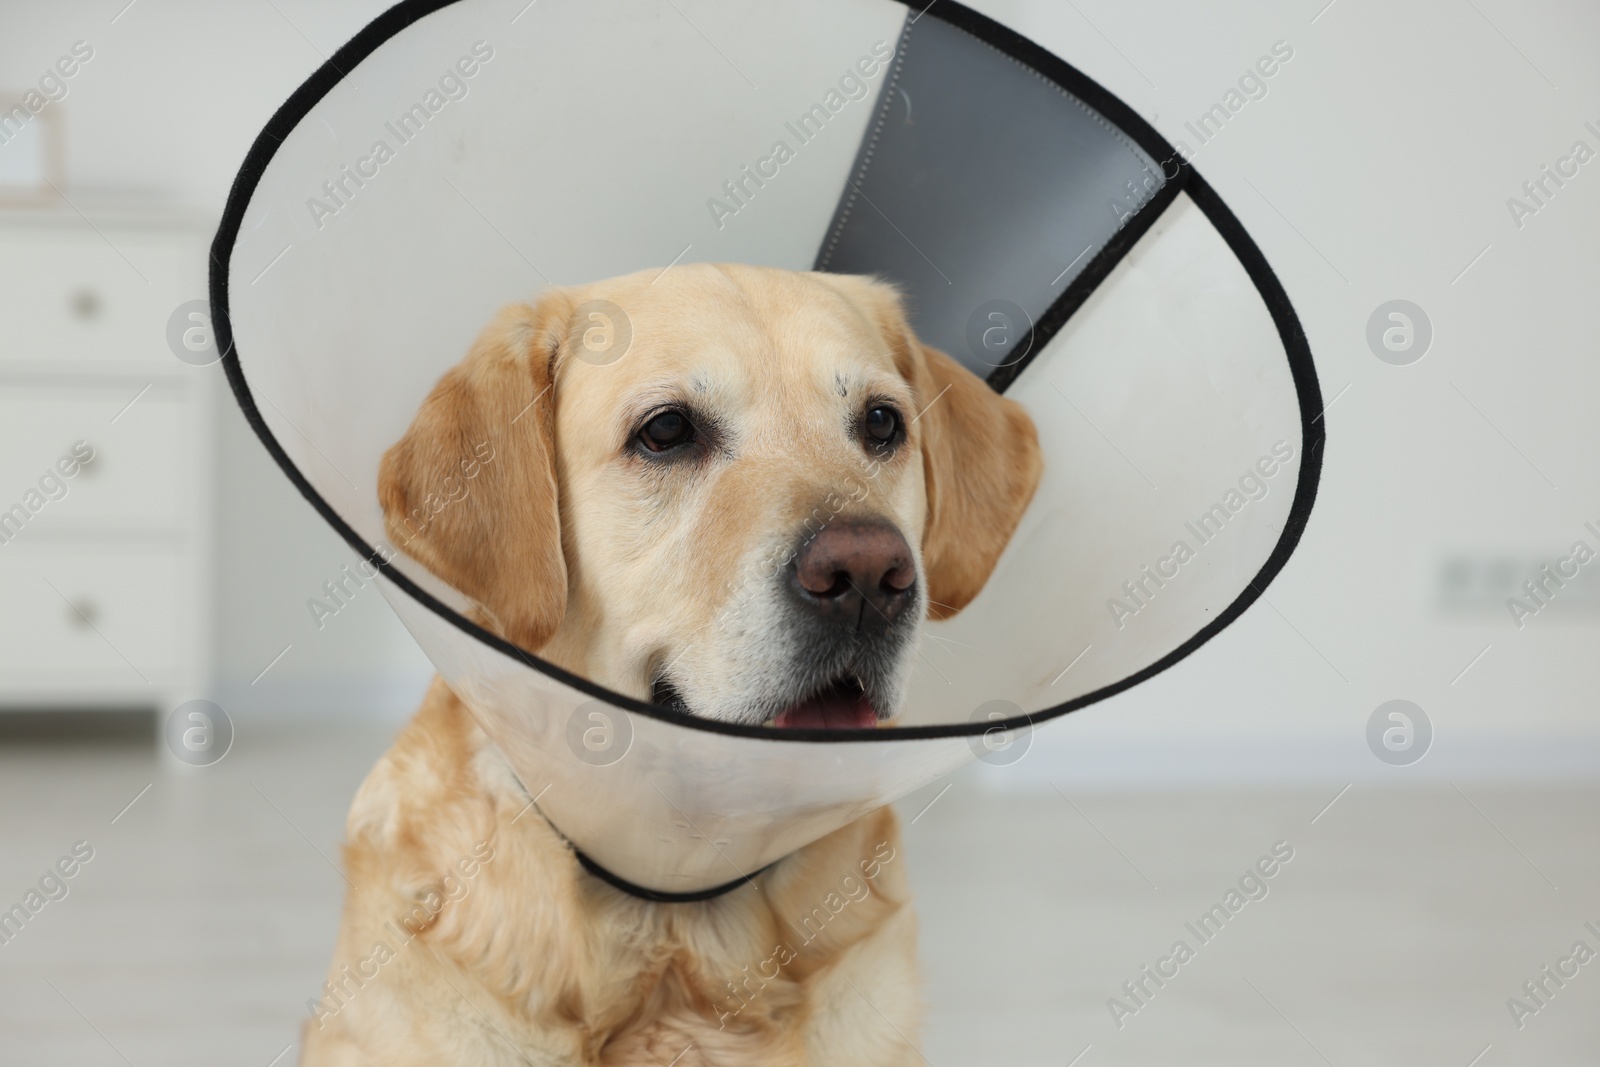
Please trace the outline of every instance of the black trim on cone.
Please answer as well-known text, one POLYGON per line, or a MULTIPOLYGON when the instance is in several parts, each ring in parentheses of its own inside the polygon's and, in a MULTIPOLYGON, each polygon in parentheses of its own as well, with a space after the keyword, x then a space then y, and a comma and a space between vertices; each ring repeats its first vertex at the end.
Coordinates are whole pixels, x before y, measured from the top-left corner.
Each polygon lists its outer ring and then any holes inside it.
MULTIPOLYGON (((952 0, 922 14, 952 23, 1038 71, 1097 110, 1173 171, 1163 188, 1181 186, 1220 233, 1256 287, 1280 334, 1294 382, 1301 416, 1302 450, 1297 487, 1284 528, 1269 558, 1234 601, 1185 642, 1149 666, 1121 680, 1058 705, 1003 722, 959 723, 874 730, 774 729, 700 718, 638 701, 570 673, 514 645, 454 611, 408 578, 337 514, 295 466, 265 424, 244 375, 229 316, 230 259, 248 204, 277 148, 307 114, 351 70, 386 41, 425 16, 458 0, 404 0, 370 23, 317 70, 282 105, 254 141, 233 184, 211 252, 210 291, 216 339, 230 386, 247 420, 271 456, 317 512, 362 556, 411 598, 475 639, 582 693, 629 711, 694 730, 780 742, 866 743, 973 736, 995 729, 1017 729, 1064 715, 1119 693, 1171 667, 1207 642, 1255 601, 1287 562, 1305 529, 1316 497, 1325 442, 1320 389, 1307 339, 1286 293, 1261 252, 1217 194, 1157 131, 1125 104, 1071 65, 1006 27, 952 0)), ((1178 189, 1169 198, 1157 198, 1128 223, 1129 241, 1114 241, 1090 262, 1098 285, 1140 233, 1160 215, 1178 189)), ((1095 286, 1088 283, 1075 304, 1067 308, 1065 293, 1039 321, 1054 324, 1052 334, 1095 286)), ((912 0, 896 0, 912 9, 912 0)))
POLYGON ((650 889, 624 879, 601 866, 574 845, 573 851, 579 863, 586 871, 617 889, 634 897, 657 903, 691 903, 700 902, 720 896, 749 884, 753 885, 756 878, 782 859, 777 860, 749 876, 741 877, 720 885, 701 890, 681 893, 666 892, 650 889))
POLYGON ((1167 180, 1148 202, 1134 213, 1045 311, 1029 331, 1017 340, 1014 349, 1025 353, 1022 357, 996 368, 985 381, 998 392, 1004 392, 1034 360, 1072 316, 1085 302, 1132 248, 1149 230, 1184 189, 1192 171, 1185 169, 1174 179, 1167 180))

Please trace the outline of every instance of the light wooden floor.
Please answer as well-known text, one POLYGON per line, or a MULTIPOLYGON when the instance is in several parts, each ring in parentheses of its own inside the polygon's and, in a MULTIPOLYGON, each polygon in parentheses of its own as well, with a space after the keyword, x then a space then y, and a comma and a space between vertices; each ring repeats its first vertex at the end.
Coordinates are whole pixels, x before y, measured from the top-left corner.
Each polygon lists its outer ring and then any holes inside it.
MULTIPOLYGON (((1600 951, 1584 920, 1600 925, 1600 789, 1451 787, 1402 794, 1358 784, 1324 811, 1338 787, 1267 791, 996 796, 966 772, 907 831, 907 860, 919 893, 928 1012, 922 1051, 933 1067, 1159 1065, 1557 1067, 1600 1064, 1600 959, 1585 966, 1518 1030, 1505 1003, 1581 939, 1600 951), (1294 855, 1208 944, 1186 930, 1279 840, 1291 844, 1294 855), (1195 954, 1118 1029, 1106 1002, 1182 938, 1195 954)), ((95 856, 0 954, 0 1064, 285 1067, 333 941, 343 881, 331 862, 350 794, 388 742, 385 731, 263 731, 246 726, 221 765, 175 774, 137 748, 0 748, 0 909, 11 907, 75 841, 88 841, 95 856)), ((943 785, 918 793, 901 806, 909 822, 943 785)))

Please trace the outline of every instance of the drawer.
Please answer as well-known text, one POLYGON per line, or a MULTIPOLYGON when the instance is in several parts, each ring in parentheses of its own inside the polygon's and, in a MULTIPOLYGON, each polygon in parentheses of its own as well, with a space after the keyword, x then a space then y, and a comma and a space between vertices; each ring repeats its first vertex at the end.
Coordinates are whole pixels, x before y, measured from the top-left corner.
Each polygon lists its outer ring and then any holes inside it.
POLYGON ((173 371, 185 369, 167 346, 167 320, 181 303, 206 297, 206 253, 200 241, 158 240, 107 230, 115 249, 86 228, 84 233, 72 232, 46 237, 37 231, 0 231, 0 323, 4 323, 0 363, 38 365, 156 365, 173 371))
POLYGON ((174 525, 193 505, 181 495, 195 493, 195 454, 199 433, 196 409, 184 389, 170 382, 154 384, 141 396, 137 378, 125 385, 117 388, 16 388, 0 382, 0 514, 20 505, 32 513, 19 535, 8 524, 0 533, 30 540, 52 528, 132 519, 142 525, 174 525), (93 449, 93 459, 70 478, 59 478, 58 461, 73 454, 74 443, 81 440, 93 449))
POLYGON ((0 698, 6 689, 27 692, 91 691, 111 686, 141 689, 148 680, 153 690, 168 681, 185 660, 184 650, 194 643, 193 621, 181 606, 192 601, 193 576, 177 552, 168 551, 131 551, 55 552, 24 551, 13 545, 0 547, 0 698))

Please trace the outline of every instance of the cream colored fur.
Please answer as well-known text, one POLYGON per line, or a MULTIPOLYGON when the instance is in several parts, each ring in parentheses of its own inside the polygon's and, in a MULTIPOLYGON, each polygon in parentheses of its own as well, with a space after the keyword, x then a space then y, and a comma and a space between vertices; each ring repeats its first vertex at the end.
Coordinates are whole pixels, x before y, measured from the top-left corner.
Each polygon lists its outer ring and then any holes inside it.
MULTIPOLYGON (((512 641, 600 684, 642 700, 665 663, 694 713, 735 720, 780 698, 790 662, 776 582, 750 578, 818 515, 893 522, 915 549, 923 606, 933 618, 953 615, 980 591, 1037 485, 1040 463, 1035 432, 1022 410, 910 333, 894 290, 871 279, 697 264, 617 279, 507 308, 431 394, 407 435, 385 455, 379 487, 393 543, 474 600, 478 619, 512 641), (628 448, 650 406, 679 399, 716 413, 722 452, 693 470, 653 467, 628 448), (910 425, 894 455, 866 456, 848 427, 863 402, 893 403, 910 425), (633 339, 613 362, 585 359, 583 307, 597 298, 625 311, 633 339), (435 513, 427 495, 472 464, 471 488, 435 513)), ((919 1063, 916 928, 895 816, 885 808, 785 858, 744 886, 707 902, 662 904, 634 899, 586 873, 454 694, 437 680, 420 710, 361 788, 350 814, 344 856, 350 888, 330 975, 306 1027, 302 1062, 312 1067, 488 1065, 882 1067, 919 1063)))

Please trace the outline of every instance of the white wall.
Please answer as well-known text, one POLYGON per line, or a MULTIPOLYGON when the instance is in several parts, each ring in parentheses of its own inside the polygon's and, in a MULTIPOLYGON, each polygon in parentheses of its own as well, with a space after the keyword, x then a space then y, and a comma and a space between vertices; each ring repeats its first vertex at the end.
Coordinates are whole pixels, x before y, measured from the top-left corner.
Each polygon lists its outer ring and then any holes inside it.
MULTIPOLYGON (((1592 235, 1600 231, 1600 161, 1585 166, 1538 215, 1514 226, 1505 201, 1580 138, 1600 151, 1600 126, 1599 9, 1570 0, 1467 6, 1424 0, 1397 8, 1346 0, 1300 4, 1061 4, 1054 0, 986 0, 976 5, 1059 52, 1143 113, 1169 138, 1189 140, 1182 124, 1218 101, 1248 66, 1281 38, 1296 55, 1194 160, 1263 247, 1301 315, 1332 407, 1322 495, 1302 548, 1263 602, 1199 654, 1152 683, 1043 730, 1030 757, 993 781, 1270 776, 1585 771, 1600 767, 1593 647, 1600 606, 1591 574, 1518 630, 1493 588, 1473 607, 1449 606, 1448 562, 1481 576, 1508 560, 1517 578, 1564 552, 1600 514, 1594 399, 1600 385, 1591 296, 1600 286, 1592 235), (1385 768, 1366 751, 1363 725, 1376 705, 1397 696, 1424 706, 1438 731, 1434 753, 1413 769, 1385 768), (1420 303, 1435 326, 1432 351, 1408 368, 1379 363, 1363 339, 1369 313, 1396 296, 1420 303)), ((38 5, 12 0, 0 7, 0 80, 23 87, 78 38, 96 47, 65 103, 70 190, 141 190, 219 210, 239 159, 267 116, 322 59, 386 5, 382 2, 238 4, 142 0, 111 23, 123 1, 38 5)), ((304 602, 352 556, 272 467, 229 404, 220 431, 219 691, 238 708, 325 712, 404 708, 428 669, 372 589, 317 631, 304 602), (286 644, 293 647, 256 686, 249 682, 286 644)), ((1149 443, 1119 442, 1132 456, 1149 443)))
POLYGON ((70 82, 70 93, 59 106, 66 121, 67 170, 71 191, 143 192, 220 211, 237 168, 247 148, 273 111, 326 57, 390 5, 380 0, 346 0, 322 4, 309 0, 275 0, 271 3, 208 3, 203 0, 141 0, 124 10, 127 0, 71 0, 47 5, 8 0, 0 8, 5 33, 0 34, 0 84, 7 90, 26 88, 78 39, 89 43, 95 55, 70 82))
MULTIPOLYGON (((124 2, 39 4, 10 0, 0 6, 0 87, 9 103, 79 39, 93 47, 94 55, 69 82, 62 109, 68 196, 80 202, 137 197, 176 202, 219 215, 232 179, 251 142, 275 109, 334 50, 388 5, 383 2, 220 4, 189 0, 142 0, 123 12, 124 2)), ((356 557, 280 474, 245 423, 215 366, 213 385, 219 395, 217 437, 218 563, 215 603, 216 697, 232 714, 298 718, 348 714, 403 715, 414 706, 432 670, 374 588, 363 589, 318 629, 305 602, 356 557), (251 684, 287 645, 289 651, 258 680, 251 684)))

